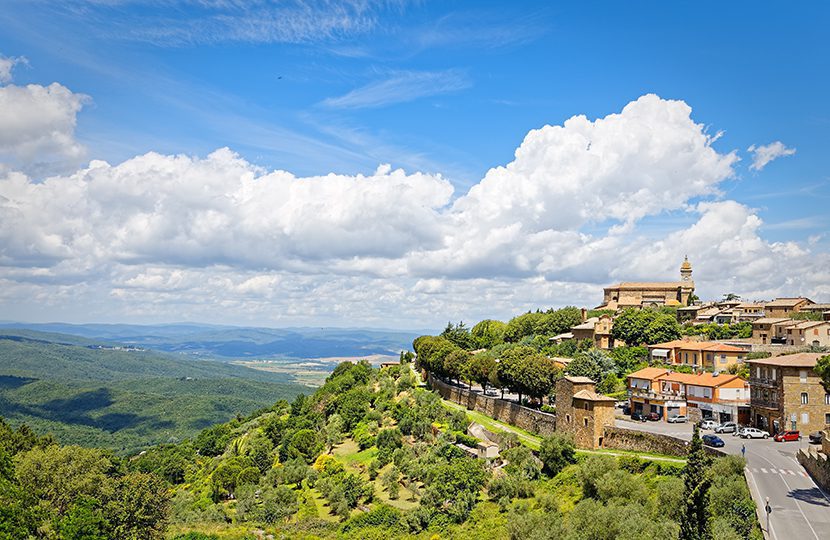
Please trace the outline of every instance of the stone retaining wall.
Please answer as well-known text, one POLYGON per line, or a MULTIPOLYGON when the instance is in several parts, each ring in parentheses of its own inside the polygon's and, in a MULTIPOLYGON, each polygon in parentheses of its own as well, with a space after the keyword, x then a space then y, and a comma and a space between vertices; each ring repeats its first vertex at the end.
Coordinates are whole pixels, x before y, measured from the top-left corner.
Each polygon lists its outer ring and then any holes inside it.
POLYGON ((798 461, 807 471, 816 483, 820 487, 825 491, 830 491, 830 462, 827 455, 812 449, 805 449, 803 448, 798 450, 797 457, 798 461))
MULTIPOLYGON (((616 427, 606 426, 604 430, 603 443, 603 448, 653 453, 684 457, 688 454, 689 442, 675 437, 642 431, 616 427)), ((717 449, 704 446, 704 450, 711 455, 720 457, 727 454, 717 449)))
POLYGON ((555 415, 521 406, 513 402, 480 394, 448 384, 430 374, 427 379, 431 387, 443 398, 449 401, 463 405, 469 410, 474 410, 502 422, 512 425, 541 436, 549 436, 555 431, 556 423, 555 415))

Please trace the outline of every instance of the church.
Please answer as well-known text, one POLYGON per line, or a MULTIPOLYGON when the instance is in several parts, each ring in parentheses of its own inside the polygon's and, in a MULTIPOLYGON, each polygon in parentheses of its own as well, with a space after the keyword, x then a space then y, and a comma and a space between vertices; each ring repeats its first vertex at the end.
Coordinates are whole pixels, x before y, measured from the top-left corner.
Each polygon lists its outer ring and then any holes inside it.
POLYGON ((596 307, 600 309, 618 310, 632 307, 639 308, 653 306, 671 306, 678 307, 688 305, 690 297, 694 294, 694 283, 692 279, 692 267, 687 256, 680 268, 680 281, 674 282, 625 282, 604 288, 604 296, 603 305, 596 307))

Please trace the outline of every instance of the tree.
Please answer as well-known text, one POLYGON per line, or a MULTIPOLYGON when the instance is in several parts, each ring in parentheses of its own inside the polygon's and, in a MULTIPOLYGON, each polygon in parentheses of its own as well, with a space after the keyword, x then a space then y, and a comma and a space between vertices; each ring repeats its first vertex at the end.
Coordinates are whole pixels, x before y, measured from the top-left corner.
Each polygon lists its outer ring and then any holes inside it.
POLYGON ((472 338, 469 330, 461 320, 458 324, 454 325, 449 321, 444 331, 439 335, 457 346, 463 349, 469 350, 473 348, 474 341, 472 338))
POLYGON ((630 346, 636 346, 644 344, 651 344, 678 339, 681 335, 679 324, 674 316, 652 309, 638 309, 629 308, 616 318, 612 330, 612 335, 615 340, 623 341, 630 346))
POLYGON ((709 489, 711 481, 707 471, 711 461, 705 452, 700 437, 698 426, 694 425, 692 439, 686 465, 683 472, 685 504, 681 515, 679 540, 712 540, 712 535, 709 520, 709 489))
POLYGON ((526 391, 524 384, 525 371, 524 370, 526 358, 533 356, 537 353, 532 347, 514 345, 503 351, 497 369, 498 377, 502 384, 519 395, 519 401, 521 404, 522 396, 526 391))
POLYGON ((166 525, 170 495, 164 482, 154 475, 142 473, 129 473, 116 481, 116 498, 108 505, 107 512, 110 522, 114 525, 112 537, 129 540, 147 540, 163 538, 166 525))
POLYGON ((545 319, 545 314, 538 312, 529 312, 513 318, 508 322, 504 332, 504 342, 515 343, 520 341, 525 337, 534 335, 537 329, 541 327, 545 319))
POLYGON ((823 357, 818 360, 814 370, 821 378, 822 385, 824 386, 826 392, 830 393, 830 355, 828 355, 823 357))
POLYGON ((471 329, 470 334, 476 347, 481 348, 489 349, 504 342, 504 334, 507 326, 504 322, 496 320, 487 319, 478 323, 471 329))
POLYGON ((390 499, 394 500, 398 498, 399 492, 399 485, 400 473, 394 465, 382 476, 382 484, 387 491, 390 499))
POLYGON ((442 371, 445 375, 459 382, 461 378, 466 372, 467 364, 470 358, 470 354, 466 350, 456 349, 444 358, 442 371))
POLYGON ((543 471, 551 477, 556 476, 562 469, 568 465, 576 462, 575 445, 571 438, 564 435, 555 433, 551 436, 544 439, 540 448, 539 457, 543 464, 543 471))
POLYGON ((486 395, 487 388, 496 373, 498 365, 493 355, 489 352, 482 352, 473 356, 468 363, 467 368, 467 375, 469 379, 481 385, 486 395))
POLYGON ((648 349, 644 347, 635 346, 637 347, 616 347, 610 351, 610 355, 616 366, 616 372, 619 377, 623 377, 632 372, 647 364, 648 356, 648 349))
POLYGON ((596 382, 601 382, 607 374, 615 373, 616 366, 613 360, 607 355, 597 349, 591 349, 583 353, 579 354, 573 361, 568 364, 567 370, 570 375, 587 377, 596 382))
POLYGON ((343 436, 344 423, 342 418, 339 414, 335 413, 328 417, 325 430, 326 442, 329 451, 331 451, 334 446, 342 442, 343 436))
POLYGON ((725 302, 729 302, 736 301, 741 299, 741 296, 734 293, 727 293, 723 295, 723 301, 725 302))

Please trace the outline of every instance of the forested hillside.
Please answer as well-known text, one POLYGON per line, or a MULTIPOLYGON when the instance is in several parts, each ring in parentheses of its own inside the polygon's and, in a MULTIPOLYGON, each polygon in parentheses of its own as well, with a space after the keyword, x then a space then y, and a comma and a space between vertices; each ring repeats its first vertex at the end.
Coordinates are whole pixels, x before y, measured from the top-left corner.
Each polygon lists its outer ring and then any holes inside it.
POLYGON ((537 454, 521 444, 515 434, 500 433, 500 457, 492 462, 470 456, 466 449, 479 441, 465 432, 470 421, 463 412, 447 408, 436 394, 418 385, 418 378, 408 364, 377 370, 363 362, 341 364, 314 395, 276 403, 266 411, 205 429, 193 441, 159 446, 125 461, 94 450, 64 449, 18 432, 4 438, 12 442, 0 447, 0 470, 4 484, 0 529, 46 537, 41 531, 53 531, 53 538, 164 538, 186 540, 278 538, 357 539, 416 538, 467 539, 676 539, 693 498, 708 497, 702 516, 717 539, 759 538, 753 507, 742 473, 743 459, 722 457, 711 464, 697 441, 690 456, 691 468, 675 461, 652 461, 577 451, 566 436, 546 438, 537 454), (129 527, 140 518, 144 533, 133 536, 129 527), (135 487, 135 496, 126 496, 127 487, 135 487))
POLYGON ((201 361, 151 352, 105 348, 99 343, 78 337, 27 331, 18 332, 6 330, 0 334, 0 414, 14 424, 24 422, 40 433, 49 433, 65 444, 106 447, 124 455, 161 442, 178 441, 196 434, 205 427, 270 405, 280 398, 291 398, 306 389, 293 383, 290 377, 212 361, 201 361))

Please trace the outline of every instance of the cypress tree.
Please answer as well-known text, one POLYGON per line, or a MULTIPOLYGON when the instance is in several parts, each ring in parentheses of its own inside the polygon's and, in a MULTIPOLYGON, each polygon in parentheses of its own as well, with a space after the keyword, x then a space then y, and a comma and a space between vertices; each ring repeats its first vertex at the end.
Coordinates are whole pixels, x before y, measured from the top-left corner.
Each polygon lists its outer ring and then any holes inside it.
POLYGON ((684 496, 685 502, 680 521, 680 527, 679 540, 712 540, 712 534, 709 521, 709 495, 708 491, 711 483, 707 470, 711 462, 705 451, 700 438, 698 426, 695 424, 689 453, 683 475, 684 481, 684 496))

